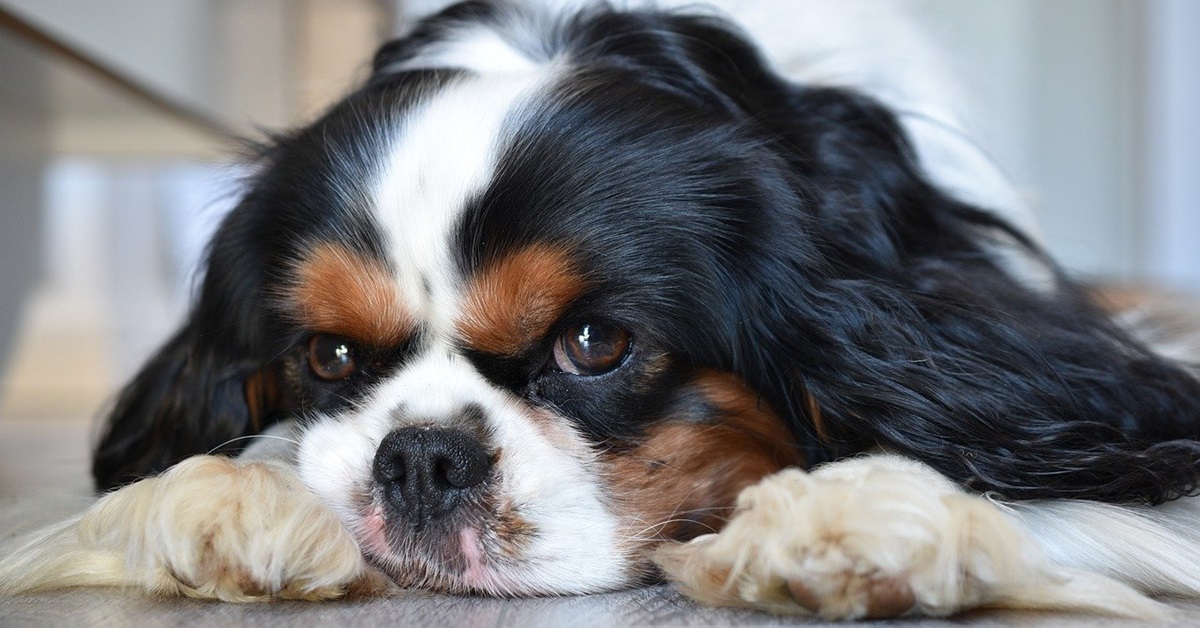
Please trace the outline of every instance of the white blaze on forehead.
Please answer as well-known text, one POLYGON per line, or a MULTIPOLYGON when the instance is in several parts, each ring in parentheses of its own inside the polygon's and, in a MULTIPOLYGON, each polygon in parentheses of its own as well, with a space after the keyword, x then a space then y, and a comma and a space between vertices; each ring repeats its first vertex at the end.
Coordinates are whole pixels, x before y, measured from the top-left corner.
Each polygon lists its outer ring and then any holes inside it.
POLYGON ((374 214, 384 232, 403 298, 438 337, 445 337, 452 329, 454 317, 453 230, 469 198, 485 189, 493 175, 507 118, 519 112, 523 102, 546 78, 544 74, 508 74, 469 77, 448 86, 410 113, 396 132, 395 142, 376 183, 374 214))
MULTIPOLYGON (((543 64, 532 58, 487 25, 479 25, 463 29, 441 41, 430 44, 414 56, 384 68, 383 72, 397 72, 406 70, 440 68, 447 69, 463 69, 481 74, 496 73, 529 72, 535 71, 543 64)), ((540 45, 531 41, 531 45, 540 45)))

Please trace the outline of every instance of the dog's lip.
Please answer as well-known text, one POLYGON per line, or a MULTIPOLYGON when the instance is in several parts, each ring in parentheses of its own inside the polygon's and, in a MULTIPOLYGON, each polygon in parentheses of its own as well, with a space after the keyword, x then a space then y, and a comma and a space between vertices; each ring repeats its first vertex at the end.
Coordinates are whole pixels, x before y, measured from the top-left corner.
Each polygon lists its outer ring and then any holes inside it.
POLYGON ((496 588, 498 584, 497 576, 490 567, 491 561, 483 543, 481 529, 468 523, 452 527, 439 534, 441 540, 435 544, 441 547, 433 553, 454 556, 458 559, 447 561, 401 551, 389 540, 389 523, 383 507, 376 502, 364 504, 360 510, 357 524, 354 528, 362 551, 378 566, 388 573, 392 579, 402 586, 412 586, 420 582, 423 588, 440 589, 451 591, 466 589, 484 591, 496 588), (422 574, 436 576, 430 580, 422 574))
POLYGON ((494 595, 507 595, 524 589, 520 586, 513 588, 515 583, 494 568, 481 539, 481 532, 478 528, 466 525, 447 535, 443 550, 456 556, 458 560, 450 561, 441 561, 429 556, 423 557, 405 554, 398 554, 389 546, 384 547, 382 552, 371 552, 374 556, 373 562, 396 583, 402 587, 446 592, 451 594, 480 593, 494 595))

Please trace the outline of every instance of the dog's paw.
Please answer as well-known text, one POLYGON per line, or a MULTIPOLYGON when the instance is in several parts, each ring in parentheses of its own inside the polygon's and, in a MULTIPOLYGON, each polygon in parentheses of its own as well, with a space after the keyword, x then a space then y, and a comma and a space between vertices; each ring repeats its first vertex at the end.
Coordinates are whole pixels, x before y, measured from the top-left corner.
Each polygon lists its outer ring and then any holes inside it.
POLYGON ((352 587, 370 586, 370 573, 356 544, 332 511, 320 503, 286 467, 260 462, 245 463, 217 456, 197 456, 181 462, 163 475, 134 484, 109 496, 81 520, 80 536, 94 535, 96 545, 125 550, 129 566, 147 575, 150 586, 163 592, 231 601, 245 601, 274 598, 303 599, 326 599, 344 596, 352 587))
POLYGON ((77 520, 47 531, 17 550, 15 558, 7 559, 15 575, 7 584, 10 591, 69 586, 134 586, 157 593, 234 601, 277 599, 331 599, 352 593, 371 594, 387 591, 391 582, 366 564, 354 540, 334 514, 309 492, 286 466, 199 455, 182 462, 160 476, 143 480, 105 496, 77 520))
POLYGON ((981 606, 1084 610, 1123 614, 1161 614, 1162 609, 1128 587, 1096 575, 1063 569, 1046 561, 1040 549, 1001 508, 984 499, 965 494, 925 465, 892 456, 874 456, 832 464, 811 472, 788 469, 748 488, 739 496, 737 512, 723 531, 683 544, 663 546, 655 558, 663 569, 688 595, 709 604, 749 606, 778 613, 813 613, 829 619, 883 618, 912 614, 942 616, 981 606))

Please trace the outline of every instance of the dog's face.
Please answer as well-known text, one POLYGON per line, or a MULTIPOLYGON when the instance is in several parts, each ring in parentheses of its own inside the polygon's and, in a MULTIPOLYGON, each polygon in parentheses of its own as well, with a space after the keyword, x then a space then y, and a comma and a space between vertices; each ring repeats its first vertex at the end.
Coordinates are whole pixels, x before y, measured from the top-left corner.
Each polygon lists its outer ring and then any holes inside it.
POLYGON ((650 578, 648 554, 655 542, 717 531, 740 490, 778 469, 803 462, 789 430, 768 401, 732 368, 744 303, 739 291, 770 225, 753 204, 792 202, 790 188, 763 172, 787 170, 710 88, 691 84, 672 58, 657 69, 529 56, 498 38, 511 24, 442 16, 406 42, 383 53, 371 84, 274 149, 243 206, 219 234, 215 248, 243 245, 266 266, 250 300, 276 355, 254 386, 271 389, 305 424, 295 463, 304 482, 338 512, 373 560, 402 583, 446 590, 519 594, 605 590, 650 578), (463 55, 487 44, 507 60, 463 55), (679 85, 659 84, 647 68, 666 75, 679 85))
POLYGON ((854 92, 789 85, 771 73, 748 42, 712 20, 659 13, 591 12, 557 21, 477 3, 451 9, 380 51, 371 81, 313 124, 268 148, 241 204, 225 221, 213 242, 203 289, 187 324, 120 397, 93 468, 101 486, 111 486, 287 419, 302 424, 294 462, 305 484, 338 512, 373 561, 404 585, 505 595, 613 589, 654 577, 648 554, 663 539, 683 540, 720 528, 740 489, 785 466, 812 464, 879 445, 918 457, 960 482, 1028 497, 1075 495, 1120 500, 1167 497, 1194 475, 1186 461, 1158 451, 1153 465, 1103 464, 1140 445, 1116 432, 1156 419, 1127 413, 1152 385, 1166 416, 1197 388, 1114 330, 1067 285, 1033 288, 1009 273, 1011 255, 1040 259, 1022 236, 988 213, 956 202, 925 181, 892 114, 854 92))
MULTIPOLYGON (((729 333, 723 309, 740 307, 729 288, 742 273, 736 253, 748 245, 754 225, 740 224, 738 206, 757 183, 738 176, 752 166, 727 143, 730 123, 669 94, 598 72, 583 78, 577 69, 550 66, 503 76, 466 72, 431 83, 428 77, 399 78, 404 88, 350 100, 344 112, 364 117, 374 136, 331 134, 326 122, 309 131, 335 147, 318 156, 329 175, 309 185, 354 187, 317 193, 328 228, 302 234, 282 252, 290 259, 277 304, 281 318, 294 322, 299 392, 317 408, 302 439, 297 462, 303 481, 340 512, 369 555, 402 583, 453 590, 518 594, 605 590, 644 578, 651 542, 716 531, 738 491, 769 473, 800 461, 788 430, 767 402, 734 372, 713 340, 729 333), (367 166, 338 150, 373 155, 367 166), (682 121, 663 125, 663 112, 682 121), (348 161, 356 172, 338 171, 348 161)), ((311 177, 312 166, 289 163, 290 151, 275 166, 290 176, 311 177)))
MULTIPOLYGON (((428 56, 389 64, 380 79, 398 87, 358 95, 308 133, 326 142, 319 170, 331 173, 310 185, 353 187, 319 192, 320 212, 335 228, 303 234, 283 252, 290 259, 278 304, 283 318, 294 321, 301 394, 319 401, 297 457, 302 479, 342 514, 371 556, 401 582, 444 589, 510 593, 594 591, 645 579, 651 543, 716 531, 738 492, 767 474, 801 461, 787 427, 757 391, 729 369, 730 329, 742 256, 760 228, 743 208, 750 197, 773 194, 747 173, 771 156, 740 137, 735 121, 623 71, 530 61, 509 71, 460 71, 451 76, 386 76, 440 60, 428 56), (353 114, 365 119, 360 130, 331 130, 353 114)), ((290 176, 312 177, 312 164, 292 164, 290 150, 274 166, 290 176)))

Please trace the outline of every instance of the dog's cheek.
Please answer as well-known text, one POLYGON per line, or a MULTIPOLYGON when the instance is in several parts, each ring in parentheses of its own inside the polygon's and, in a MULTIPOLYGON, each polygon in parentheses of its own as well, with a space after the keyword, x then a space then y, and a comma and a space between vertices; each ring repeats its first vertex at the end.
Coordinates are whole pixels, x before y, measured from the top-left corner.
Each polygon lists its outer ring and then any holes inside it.
POLYGON ((631 539, 645 547, 662 540, 687 540, 699 535, 719 531, 731 513, 737 494, 744 488, 788 466, 805 466, 787 426, 755 392, 734 375, 704 371, 689 384, 682 395, 702 399, 703 403, 688 403, 686 412, 678 409, 649 428, 634 446, 604 454, 605 477, 619 513, 629 522, 631 539))

